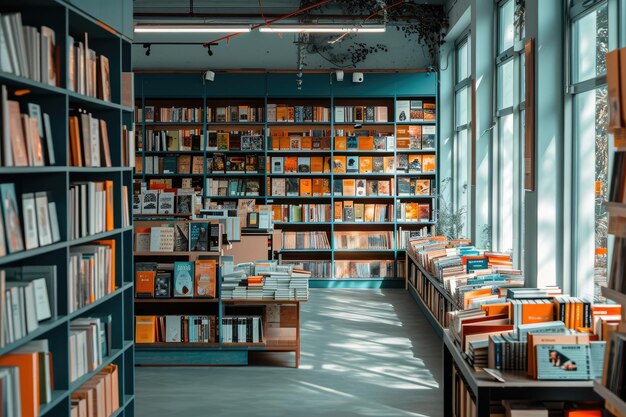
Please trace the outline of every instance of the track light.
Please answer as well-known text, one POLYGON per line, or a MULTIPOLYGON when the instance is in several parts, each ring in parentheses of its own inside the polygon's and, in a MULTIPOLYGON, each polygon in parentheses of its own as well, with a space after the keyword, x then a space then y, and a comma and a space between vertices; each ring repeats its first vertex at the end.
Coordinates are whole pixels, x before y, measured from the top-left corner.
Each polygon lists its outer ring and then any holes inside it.
POLYGON ((143 46, 146 49, 145 54, 146 56, 150 56, 151 50, 151 44, 147 43, 144 43, 143 46))
POLYGON ((209 56, 213 56, 213 53, 211 49, 211 46, 208 46, 207 48, 208 50, 208 54, 209 56))
POLYGON ((274 25, 270 26, 266 26, 259 28, 259 32, 276 32, 280 33, 293 32, 318 33, 381 33, 386 31, 386 27, 383 25, 374 25, 354 26, 352 27, 344 25, 274 25))
POLYGON ((229 33, 250 32, 250 28, 249 26, 209 25, 173 24, 139 24, 134 26, 134 32, 137 33, 229 33))

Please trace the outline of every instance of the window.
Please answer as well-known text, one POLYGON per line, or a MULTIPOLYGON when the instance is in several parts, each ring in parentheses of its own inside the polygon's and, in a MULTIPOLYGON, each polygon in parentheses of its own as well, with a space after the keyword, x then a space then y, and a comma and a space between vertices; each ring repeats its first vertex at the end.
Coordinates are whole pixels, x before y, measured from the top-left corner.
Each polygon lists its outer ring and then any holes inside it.
POLYGON ((516 23, 524 21, 516 18, 516 0, 503 0, 496 4, 497 32, 495 48, 497 52, 495 85, 496 89, 496 127, 494 131, 494 146, 493 183, 494 197, 493 240, 492 245, 495 250, 512 252, 516 266, 521 267, 522 216, 523 194, 522 180, 523 158, 522 150, 524 103, 524 71, 523 52, 515 51, 523 48, 515 48, 515 43, 522 40, 523 28, 516 28, 516 23))
POLYGON ((574 134, 574 165, 573 170, 575 203, 574 220, 575 288, 576 295, 600 299, 600 287, 607 284, 607 258, 609 248, 608 231, 608 217, 602 203, 608 197, 610 152, 609 137, 606 128, 608 120, 608 112, 605 53, 609 50, 609 3, 605 1, 586 7, 580 2, 575 2, 570 10, 570 47, 571 57, 569 65, 570 79, 570 91, 572 95, 572 127, 574 134))
POLYGON ((470 38, 467 34, 456 44, 455 62, 456 66, 455 85, 455 138, 453 146, 453 174, 452 183, 454 187, 453 194, 453 208, 456 213, 463 213, 461 217, 463 224, 460 236, 469 237, 471 228, 469 222, 470 204, 471 140, 471 81, 470 38))

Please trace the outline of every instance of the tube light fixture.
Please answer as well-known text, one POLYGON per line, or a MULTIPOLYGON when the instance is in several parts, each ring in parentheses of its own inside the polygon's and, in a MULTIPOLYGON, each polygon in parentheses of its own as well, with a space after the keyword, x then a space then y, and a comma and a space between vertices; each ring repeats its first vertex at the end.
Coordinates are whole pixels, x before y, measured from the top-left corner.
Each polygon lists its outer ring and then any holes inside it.
POLYGON ((250 26, 206 25, 164 24, 140 24, 134 26, 134 32, 137 33, 227 33, 250 32, 250 26))
POLYGON ((375 25, 357 26, 350 27, 345 25, 272 25, 270 26, 266 26, 259 28, 259 32, 272 32, 277 33, 295 32, 318 33, 382 33, 386 31, 386 27, 383 25, 373 26, 375 25))

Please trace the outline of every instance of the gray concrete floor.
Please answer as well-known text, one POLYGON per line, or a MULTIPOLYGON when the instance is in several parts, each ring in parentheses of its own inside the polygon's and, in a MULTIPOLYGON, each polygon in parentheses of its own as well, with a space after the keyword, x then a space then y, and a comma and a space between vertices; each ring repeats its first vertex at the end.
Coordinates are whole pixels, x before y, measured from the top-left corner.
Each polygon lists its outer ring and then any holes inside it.
POLYGON ((336 417, 359 416, 388 417, 420 416, 437 417, 442 415, 442 381, 441 342, 409 294, 405 290, 312 289, 309 302, 303 304, 302 317, 301 364, 299 369, 292 368, 294 354, 256 354, 248 367, 136 367, 136 415, 140 417, 201 416, 229 417, 328 416, 336 417))

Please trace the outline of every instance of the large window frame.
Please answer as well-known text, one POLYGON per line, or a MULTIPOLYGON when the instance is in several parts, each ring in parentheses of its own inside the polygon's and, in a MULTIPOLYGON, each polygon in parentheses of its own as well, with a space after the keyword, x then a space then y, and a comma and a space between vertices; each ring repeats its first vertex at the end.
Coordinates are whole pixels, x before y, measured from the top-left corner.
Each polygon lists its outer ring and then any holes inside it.
POLYGON ((494 98, 493 161, 493 194, 492 245, 495 250, 512 252, 514 265, 523 268, 523 213, 524 207, 523 178, 523 146, 525 103, 524 60, 524 31, 519 32, 515 30, 515 0, 496 0, 494 10, 495 25, 494 48, 495 61, 494 68, 494 98), (504 15, 509 14, 510 19, 506 20, 504 15))
POLYGON ((566 100, 571 111, 566 122, 570 124, 573 139, 572 148, 573 161, 571 174, 572 194, 572 267, 573 275, 571 292, 575 295, 602 300, 600 287, 606 285, 609 274, 612 240, 604 231, 603 221, 608 218, 602 206, 602 201, 608 187, 608 180, 600 181, 610 176, 613 153, 612 149, 613 139, 606 131, 604 106, 608 110, 606 103, 606 72, 600 72, 602 59, 600 55, 589 56, 597 50, 597 21, 593 21, 594 27, 590 28, 591 18, 597 19, 600 11, 606 8, 607 24, 607 50, 614 49, 617 45, 619 13, 624 13, 624 8, 620 9, 617 0, 569 0, 567 28, 568 52, 565 71, 567 86, 566 100), (591 30, 595 36, 593 45, 584 45, 592 36, 578 36, 585 30, 591 30), (597 165, 598 158, 605 161, 601 167, 597 165), (593 68, 589 68, 589 61, 593 62, 593 68), (583 55, 578 55, 582 49, 583 55))
POLYGON ((464 214, 464 226, 461 233, 466 237, 470 237, 472 228, 471 222, 471 156, 472 152, 471 119, 471 46, 471 36, 468 29, 458 39, 455 43, 454 62, 454 116, 455 132, 453 144, 453 156, 452 183, 453 187, 452 194, 453 207, 456 212, 463 210, 464 214))

